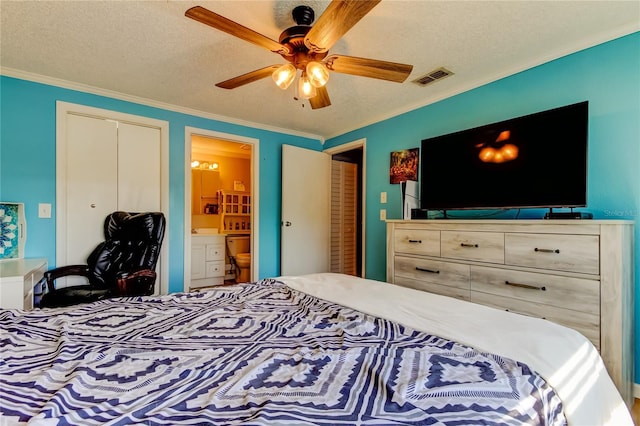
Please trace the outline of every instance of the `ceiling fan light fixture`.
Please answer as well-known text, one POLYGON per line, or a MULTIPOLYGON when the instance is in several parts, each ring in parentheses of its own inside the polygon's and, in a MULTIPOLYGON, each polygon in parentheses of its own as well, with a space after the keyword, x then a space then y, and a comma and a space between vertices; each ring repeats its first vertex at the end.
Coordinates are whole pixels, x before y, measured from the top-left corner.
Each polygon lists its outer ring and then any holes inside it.
POLYGON ((301 76, 299 80, 298 89, 298 94, 301 98, 306 99, 312 98, 316 96, 317 92, 315 86, 311 84, 310 80, 305 71, 303 71, 301 76))
POLYGON ((284 65, 272 65, 217 83, 216 86, 223 89, 233 89, 264 78, 271 75, 277 86, 285 90, 292 84, 299 68, 303 74, 295 89, 294 100, 308 99, 312 109, 324 108, 331 104, 326 87, 329 77, 329 71, 402 83, 414 69, 412 65, 341 55, 333 55, 328 57, 329 51, 349 30, 375 7, 382 0, 331 0, 319 19, 314 23, 315 14, 312 7, 305 5, 294 8, 292 15, 296 24, 284 30, 277 41, 270 38, 201 6, 192 7, 184 13, 187 17, 282 56, 288 63, 284 65))
POLYGON ((322 87, 328 83, 329 77, 329 70, 323 63, 315 61, 310 61, 306 67, 306 72, 309 77, 309 80, 312 85, 316 87, 322 87))
POLYGON ((296 74, 296 68, 292 64, 288 63, 280 67, 273 72, 272 77, 277 86, 284 90, 285 90, 291 85, 295 78, 296 74))

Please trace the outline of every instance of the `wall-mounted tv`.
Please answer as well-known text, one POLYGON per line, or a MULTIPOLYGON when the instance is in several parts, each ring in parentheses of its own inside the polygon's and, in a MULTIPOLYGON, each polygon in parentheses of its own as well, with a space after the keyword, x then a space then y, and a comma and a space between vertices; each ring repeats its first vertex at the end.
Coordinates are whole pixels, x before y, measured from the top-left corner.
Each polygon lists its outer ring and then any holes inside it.
POLYGON ((421 155, 420 202, 422 210, 484 209, 585 207, 587 200, 588 101, 574 104, 423 140, 421 144, 421 155))

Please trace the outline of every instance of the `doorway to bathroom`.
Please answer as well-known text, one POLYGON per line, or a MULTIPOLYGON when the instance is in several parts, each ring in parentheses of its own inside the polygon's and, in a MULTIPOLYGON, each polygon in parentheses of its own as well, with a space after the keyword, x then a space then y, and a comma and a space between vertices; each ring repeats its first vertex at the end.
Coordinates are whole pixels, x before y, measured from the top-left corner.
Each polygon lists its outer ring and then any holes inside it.
POLYGON ((185 291, 230 283, 254 281, 257 274, 256 268, 257 260, 258 189, 254 177, 258 175, 256 158, 258 158, 258 141, 254 139, 191 128, 186 128, 185 140, 185 276, 184 283, 185 291))

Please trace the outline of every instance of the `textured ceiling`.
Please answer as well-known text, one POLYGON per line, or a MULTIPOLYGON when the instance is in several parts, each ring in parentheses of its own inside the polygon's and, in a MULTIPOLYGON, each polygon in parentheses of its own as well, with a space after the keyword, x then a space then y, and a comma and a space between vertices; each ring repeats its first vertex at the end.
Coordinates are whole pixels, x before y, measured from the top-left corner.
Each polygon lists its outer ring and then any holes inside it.
POLYGON ((294 89, 280 90, 268 78, 231 90, 216 88, 215 83, 270 65, 285 62, 279 55, 185 17, 184 12, 191 6, 200 5, 276 40, 282 30, 294 24, 289 12, 297 5, 306 4, 313 7, 318 18, 329 1, 152 1, 13 1, 1 0, 0 64, 3 74, 38 79, 34 75, 74 82, 104 91, 117 92, 129 99, 142 98, 262 127, 282 129, 327 138, 436 101, 573 52, 640 30, 640 1, 413 1, 383 0, 332 47, 330 53, 412 64, 415 68, 405 83, 396 83, 332 72, 327 88, 333 105, 316 111, 294 99, 294 89), (424 88, 410 81, 443 65, 456 74, 424 88))

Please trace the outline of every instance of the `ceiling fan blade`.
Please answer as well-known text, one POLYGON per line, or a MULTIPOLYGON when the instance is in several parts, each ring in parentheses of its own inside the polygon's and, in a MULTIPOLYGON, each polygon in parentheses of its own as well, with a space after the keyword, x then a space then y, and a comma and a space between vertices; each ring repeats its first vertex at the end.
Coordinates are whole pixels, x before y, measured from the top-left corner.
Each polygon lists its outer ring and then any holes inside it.
POLYGON ((317 93, 316 96, 309 99, 310 104, 312 109, 317 109, 329 106, 331 102, 325 85, 321 87, 316 89, 317 93))
POLYGON ((362 58, 340 55, 333 55, 326 58, 325 63, 328 69, 336 72, 379 79, 397 82, 404 82, 413 69, 412 65, 362 58))
POLYGON ((273 52, 286 55, 291 53, 287 47, 257 32, 200 6, 196 6, 189 9, 185 12, 185 16, 224 32, 269 50, 273 52))
POLYGON ((272 65, 267 67, 250 72, 233 78, 216 84, 216 86, 221 88, 228 89, 233 89, 247 84, 267 77, 271 76, 275 70, 279 68, 282 65, 272 65))
POLYGON ((327 51, 350 29, 382 0, 333 0, 322 14, 313 25, 311 29, 305 36, 304 42, 308 49, 313 52, 322 53, 327 51))

